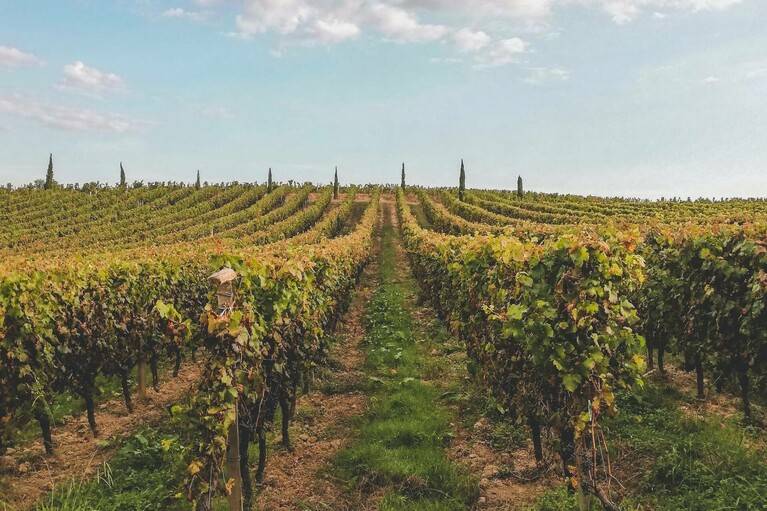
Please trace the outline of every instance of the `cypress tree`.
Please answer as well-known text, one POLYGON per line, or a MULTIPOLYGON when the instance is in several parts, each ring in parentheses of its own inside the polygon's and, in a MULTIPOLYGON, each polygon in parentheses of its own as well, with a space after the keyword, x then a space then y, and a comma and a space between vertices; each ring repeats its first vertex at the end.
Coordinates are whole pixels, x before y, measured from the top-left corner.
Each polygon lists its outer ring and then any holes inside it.
POLYGON ((46 177, 44 185, 44 189, 52 189, 54 184, 53 175, 53 171, 52 152, 49 157, 49 164, 47 170, 46 177))
POLYGON ((269 168, 268 175, 267 188, 267 192, 271 192, 272 190, 273 185, 272 180, 272 172, 271 168, 269 168))
POLYGON ((524 192, 523 191, 523 182, 521 176, 518 176, 517 183, 517 193, 519 198, 522 198, 524 192))
POLYGON ((338 199, 339 183, 338 178, 337 165, 335 168, 334 182, 333 187, 333 195, 334 199, 338 199))
POLYGON ((459 179, 459 185, 458 190, 459 200, 464 201, 465 195, 465 171, 463 159, 461 159, 461 163, 459 179))
POLYGON ((126 181, 126 177, 122 162, 120 162, 120 187, 125 189, 127 185, 126 181))
POLYGON ((200 172, 201 171, 197 170, 197 175, 195 185, 196 190, 201 188, 200 173, 200 172))
POLYGON ((403 161, 402 165, 401 176, 401 187, 403 190, 404 192, 405 188, 405 165, 403 161))

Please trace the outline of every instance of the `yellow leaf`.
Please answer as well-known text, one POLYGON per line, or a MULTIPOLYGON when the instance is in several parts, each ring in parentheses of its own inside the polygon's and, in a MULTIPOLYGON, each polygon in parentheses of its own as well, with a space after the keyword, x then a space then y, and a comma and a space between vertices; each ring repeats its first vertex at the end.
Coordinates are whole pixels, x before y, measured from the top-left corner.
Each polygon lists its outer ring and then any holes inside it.
POLYGON ((196 460, 193 460, 188 467, 188 470, 189 474, 193 476, 200 472, 200 469, 201 471, 203 464, 196 460))

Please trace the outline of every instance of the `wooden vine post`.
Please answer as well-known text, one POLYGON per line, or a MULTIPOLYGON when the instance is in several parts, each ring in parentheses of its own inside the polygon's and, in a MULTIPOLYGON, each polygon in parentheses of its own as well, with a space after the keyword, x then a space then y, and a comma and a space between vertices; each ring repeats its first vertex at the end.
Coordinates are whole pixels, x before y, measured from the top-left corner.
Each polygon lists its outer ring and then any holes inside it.
POLYGON ((229 508, 230 511, 243 511, 243 504, 242 481, 240 469, 240 460, 239 433, 237 412, 235 406, 235 422, 230 426, 227 443, 226 466, 227 473, 234 483, 228 496, 229 508))
POLYGON ((147 365, 143 354, 140 353, 137 366, 137 373, 138 397, 139 401, 146 401, 147 397, 146 392, 146 372, 147 365))
MULTIPOLYGON (((243 511, 243 503, 242 480, 240 464, 240 459, 238 403, 235 401, 235 420, 231 425, 228 432, 226 458, 226 476, 234 482, 228 495, 229 511, 243 511)), ((230 268, 223 268, 209 277, 209 282, 216 287, 217 302, 219 315, 229 314, 234 306, 234 282, 238 276, 236 272, 230 268)))

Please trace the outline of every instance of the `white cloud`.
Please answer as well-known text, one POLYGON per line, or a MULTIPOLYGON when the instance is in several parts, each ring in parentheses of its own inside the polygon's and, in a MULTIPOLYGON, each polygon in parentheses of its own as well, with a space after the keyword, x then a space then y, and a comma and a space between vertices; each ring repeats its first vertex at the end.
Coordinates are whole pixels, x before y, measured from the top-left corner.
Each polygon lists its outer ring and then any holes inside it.
POLYGON ((709 76, 702 80, 703 83, 708 84, 714 84, 719 82, 721 78, 711 75, 713 76, 709 76))
POLYGON ((663 2, 670 5, 677 4, 682 8, 688 7, 697 10, 722 10, 742 2, 744 0, 679 0, 675 1, 669 0, 663 2))
POLYGON ((36 56, 32 54, 24 52, 14 47, 2 46, 0 44, 0 67, 4 67, 11 68, 33 66, 42 65, 43 61, 36 56))
POLYGON ((441 25, 423 24, 418 21, 415 15, 401 8, 379 2, 370 8, 369 14, 375 26, 386 38, 400 42, 422 42, 438 40, 446 36, 449 31, 448 27, 441 25))
POLYGON ((417 9, 436 13, 459 14, 470 14, 476 17, 492 18, 497 16, 530 21, 543 20, 550 17, 556 10, 575 6, 587 9, 598 9, 606 12, 621 21, 628 21, 642 13, 665 15, 664 10, 671 10, 695 12, 700 11, 723 10, 743 2, 745 0, 392 0, 396 4, 407 9, 417 9))
MULTIPOLYGON (((330 41, 350 39, 352 24, 361 32, 368 27, 379 32, 387 38, 402 42, 438 41, 455 30, 440 24, 428 23, 420 20, 420 16, 458 19, 469 17, 490 22, 498 17, 513 18, 534 27, 544 26, 555 10, 574 6, 605 11, 617 24, 629 23, 645 12, 657 17, 662 17, 672 10, 689 12, 723 10, 743 2, 745 0, 239 0, 196 0, 197 4, 207 9, 222 5, 234 6, 241 2, 242 6, 236 18, 236 36, 246 38, 268 32, 274 32, 285 35, 296 34, 305 37, 313 33, 325 37, 328 32, 316 28, 320 20, 339 25, 330 32, 339 33, 343 25, 345 37, 329 37, 330 41)), ((166 11, 166 15, 178 17, 192 16, 196 13, 177 7, 166 11)))
POLYGON ((198 22, 203 21, 207 18, 208 14, 206 12, 198 11, 192 11, 184 9, 180 7, 176 7, 174 8, 170 8, 162 13, 162 17, 170 18, 183 19, 198 22))
MULTIPOLYGON (((445 42, 450 39, 460 53, 472 53, 477 67, 491 67, 517 62, 519 55, 528 51, 528 44, 509 30, 515 28, 537 39, 553 39, 560 33, 550 25, 557 10, 578 8, 603 11, 617 24, 626 24, 645 14, 660 19, 675 12, 689 12, 723 10, 739 4, 745 0, 194 0, 203 9, 214 9, 218 6, 236 10, 235 27, 230 36, 249 40, 263 34, 276 34, 279 38, 276 50, 280 56, 292 45, 335 44, 345 42, 367 35, 399 43, 445 42), (442 20, 471 19, 473 27, 447 26, 442 20)), ((177 7, 172 12, 179 17, 187 12, 177 7)))
POLYGON ((249 39, 257 35, 269 32, 275 32, 298 42, 306 44, 318 43, 331 44, 339 43, 357 37, 361 32, 360 27, 353 21, 349 19, 349 12, 342 9, 324 9, 303 0, 251 0, 246 3, 243 12, 236 17, 236 31, 230 35, 241 38, 249 39))
POLYGON ((520 56, 526 52, 529 46, 527 42, 517 37, 505 39, 493 43, 483 54, 478 56, 476 60, 479 67, 497 67, 517 62, 520 56))
POLYGON ((58 85, 59 89, 72 90, 98 95, 103 93, 119 91, 124 89, 124 82, 122 78, 116 74, 104 72, 88 66, 81 61, 77 61, 64 67, 64 79, 58 85))
POLYGON ((241 38, 251 38, 257 35, 272 32, 301 41, 311 41, 325 43, 339 43, 359 36, 365 27, 372 29, 387 39, 399 42, 422 42, 443 39, 449 32, 448 27, 442 25, 421 23, 414 13, 393 4, 358 0, 328 0, 311 2, 304 0, 246 0, 244 7, 236 17, 236 30, 232 35, 241 38))
POLYGON ((473 31, 467 28, 463 28, 455 33, 453 37, 457 46, 461 51, 472 52, 480 50, 488 45, 491 41, 491 37, 483 31, 473 31))
POLYGON ((638 2, 631 0, 603 0, 603 9, 611 16, 613 21, 618 24, 624 24, 629 22, 639 14, 640 10, 638 2))
POLYGON ((544 18, 550 15, 556 3, 571 3, 573 0, 400 0, 395 3, 405 8, 418 9, 451 14, 449 13, 486 17, 490 18, 500 16, 530 20, 544 18))
POLYGON ((542 67, 534 67, 528 69, 528 74, 524 81, 528 83, 536 85, 548 82, 565 81, 569 80, 570 74, 568 70, 556 67, 552 68, 542 67))
POLYGON ((312 31, 317 40, 327 43, 338 43, 358 36, 360 32, 359 27, 353 23, 348 22, 336 19, 328 20, 320 19, 315 22, 313 31, 312 31))
POLYGON ((283 34, 290 34, 296 32, 299 28, 316 15, 316 10, 302 0, 247 0, 243 12, 236 17, 237 32, 246 37, 270 31, 274 31, 283 34))
MULTIPOLYGON (((651 11, 656 18, 664 18, 669 13, 658 10, 672 10, 693 12, 719 10, 724 10, 742 2, 744 0, 596 0, 575 0, 576 2, 586 6, 593 4, 597 4, 611 16, 615 23, 624 24, 632 21, 646 11, 651 11)), ((562 4, 568 3, 567 0, 558 0, 562 4)))
POLYGON ((37 122, 48 127, 71 131, 90 131, 122 134, 127 132, 134 131, 149 124, 145 122, 134 120, 112 113, 102 113, 90 110, 50 105, 44 104, 32 99, 17 95, 0 96, 0 112, 11 114, 37 122))

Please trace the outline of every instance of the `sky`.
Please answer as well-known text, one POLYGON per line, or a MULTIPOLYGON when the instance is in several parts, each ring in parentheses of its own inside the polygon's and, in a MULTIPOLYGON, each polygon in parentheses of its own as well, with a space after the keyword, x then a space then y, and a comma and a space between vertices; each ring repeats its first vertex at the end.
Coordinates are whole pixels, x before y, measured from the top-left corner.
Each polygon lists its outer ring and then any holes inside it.
POLYGON ((205 181, 264 181, 271 166, 276 180, 331 182, 335 165, 342 183, 398 183, 400 164, 405 161, 408 183, 433 186, 456 185, 461 158, 465 161, 468 187, 515 188, 517 175, 523 176, 526 190, 634 197, 767 196, 767 0, 13 0, 0 0, 0 183, 24 184, 44 176, 50 152, 54 155, 55 178, 60 182, 117 182, 122 161, 129 180, 193 182, 198 168, 205 181))

